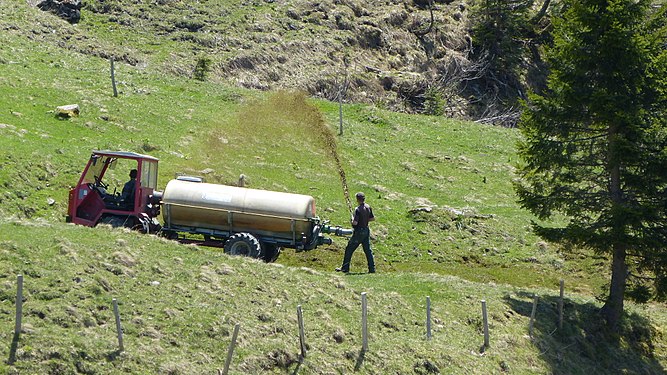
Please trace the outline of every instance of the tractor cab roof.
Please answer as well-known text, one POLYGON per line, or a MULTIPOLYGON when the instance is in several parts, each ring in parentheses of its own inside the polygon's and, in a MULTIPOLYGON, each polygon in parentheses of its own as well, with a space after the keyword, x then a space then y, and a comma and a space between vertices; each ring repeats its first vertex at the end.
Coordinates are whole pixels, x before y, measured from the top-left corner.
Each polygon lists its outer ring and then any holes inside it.
POLYGON ((91 155, 96 155, 114 157, 116 158, 133 159, 137 160, 140 159, 158 161, 159 159, 151 156, 132 152, 119 151, 101 150, 94 150, 91 155))

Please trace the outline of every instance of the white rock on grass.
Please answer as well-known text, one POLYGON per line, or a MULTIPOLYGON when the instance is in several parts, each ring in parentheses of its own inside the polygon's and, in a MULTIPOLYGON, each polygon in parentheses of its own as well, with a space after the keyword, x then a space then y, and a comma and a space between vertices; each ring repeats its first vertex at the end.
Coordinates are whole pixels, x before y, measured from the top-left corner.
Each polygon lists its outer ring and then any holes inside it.
POLYGON ((56 108, 56 112, 58 116, 70 118, 73 117, 78 117, 80 113, 80 109, 78 104, 72 104, 68 105, 59 106, 56 108))

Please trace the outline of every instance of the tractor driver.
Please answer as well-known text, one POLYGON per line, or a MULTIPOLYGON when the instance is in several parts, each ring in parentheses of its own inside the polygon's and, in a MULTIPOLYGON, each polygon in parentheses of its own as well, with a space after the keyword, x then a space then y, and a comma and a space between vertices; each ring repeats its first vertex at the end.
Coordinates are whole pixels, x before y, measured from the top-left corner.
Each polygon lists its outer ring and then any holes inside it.
POLYGON ((126 182, 123 188, 121 196, 121 203, 125 209, 131 209, 134 205, 135 189, 137 173, 138 173, 136 169, 132 169, 129 174, 130 180, 126 182))

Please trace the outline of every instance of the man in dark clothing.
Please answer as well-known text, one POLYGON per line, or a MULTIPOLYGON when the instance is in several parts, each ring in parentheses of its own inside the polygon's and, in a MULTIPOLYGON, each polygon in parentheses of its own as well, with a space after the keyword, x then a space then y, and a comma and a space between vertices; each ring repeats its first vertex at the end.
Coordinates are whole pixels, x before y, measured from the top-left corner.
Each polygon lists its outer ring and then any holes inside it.
POLYGON ((358 205, 354 213, 351 223, 353 227, 353 234, 348 243, 346 248, 342 266, 335 271, 349 273, 351 259, 354 252, 361 243, 367 260, 369 273, 375 273, 375 266, 374 259, 370 243, 370 232, 368 223, 375 220, 372 209, 369 205, 365 203, 365 194, 359 191, 356 195, 358 205))
POLYGON ((123 188, 121 196, 121 201, 124 208, 130 210, 134 207, 135 188, 137 173, 137 169, 132 169, 129 174, 130 180, 126 182, 123 188))

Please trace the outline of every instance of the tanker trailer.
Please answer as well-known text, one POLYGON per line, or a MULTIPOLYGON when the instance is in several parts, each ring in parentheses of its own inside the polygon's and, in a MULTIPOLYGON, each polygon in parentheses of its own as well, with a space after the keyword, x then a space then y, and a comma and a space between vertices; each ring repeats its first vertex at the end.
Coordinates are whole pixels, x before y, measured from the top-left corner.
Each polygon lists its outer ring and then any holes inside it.
POLYGON ((194 178, 180 177, 169 182, 162 195, 163 233, 172 238, 177 237, 180 232, 204 236, 205 245, 223 246, 225 253, 260 258, 271 261, 276 258, 281 247, 292 248, 300 251, 313 249, 322 244, 332 244, 332 239, 324 237, 324 233, 332 233, 339 236, 351 234, 351 230, 338 227, 331 227, 316 216, 315 200, 312 196, 205 183, 194 178))

